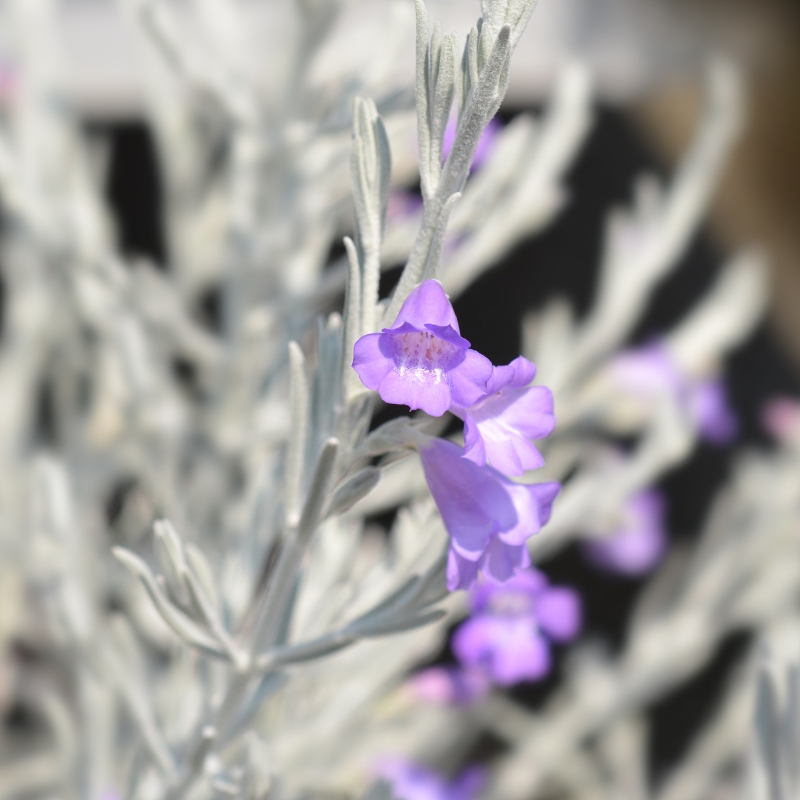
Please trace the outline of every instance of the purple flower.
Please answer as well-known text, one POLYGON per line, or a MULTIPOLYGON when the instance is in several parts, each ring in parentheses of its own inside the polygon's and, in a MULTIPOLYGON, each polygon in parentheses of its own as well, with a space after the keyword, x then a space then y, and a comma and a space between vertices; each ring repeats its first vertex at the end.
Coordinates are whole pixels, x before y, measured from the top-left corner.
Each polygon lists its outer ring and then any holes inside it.
POLYGON ((659 562, 666 548, 667 538, 664 521, 665 511, 665 503, 662 494, 655 490, 646 490, 634 496, 627 501, 624 511, 624 520, 620 529, 609 536, 585 543, 584 551, 589 559, 597 566, 607 572, 629 576, 640 576, 652 570, 659 562))
POLYGON ((581 627, 581 605, 577 593, 569 588, 550 586, 544 575, 535 569, 519 573, 502 586, 480 583, 472 592, 473 616, 457 629, 452 640, 453 650, 462 665, 467 669, 483 668, 494 683, 506 686, 525 680, 538 680, 548 673, 551 665, 550 641, 565 642, 575 637, 581 627))
POLYGON ((413 676, 409 682, 409 686, 418 699, 439 705, 460 704, 468 704, 485 696, 489 688, 488 678, 482 670, 466 669, 451 665, 431 667, 413 676))
POLYGON ((529 537, 537 533, 550 517, 552 503, 560 489, 559 483, 516 484, 491 467, 477 465, 463 457, 463 448, 443 439, 431 439, 419 452, 428 485, 451 539, 447 578, 449 589, 469 588, 475 583, 479 571, 491 579, 500 582, 508 581, 517 571, 530 565, 530 558, 525 543, 529 537))
POLYGON ((453 404, 468 407, 486 393, 486 385, 492 373, 491 361, 470 348, 469 341, 461 337, 455 313, 440 283, 429 279, 418 286, 403 303, 393 327, 361 337, 355 344, 353 365, 365 387, 377 391, 386 403, 408 405, 411 410, 420 409, 433 416, 441 416, 453 404))
POLYGON ((651 396, 663 393, 673 393, 696 424, 700 437, 713 444, 724 444, 730 442, 738 433, 738 422, 729 404, 724 385, 719 379, 702 380, 690 378, 683 374, 663 344, 658 342, 647 346, 620 354, 612 365, 613 374, 620 385, 629 390, 643 396, 651 396))
MULTIPOLYGON (((498 134, 502 129, 503 125, 497 117, 493 117, 484 130, 479 141, 473 158, 472 169, 476 169, 480 168, 491 152, 498 134)), ((457 129, 457 119, 451 118, 446 127, 443 138, 443 147, 442 154, 443 162, 447 158, 454 142, 457 129)))
POLYGON ((494 367, 492 375, 487 384, 487 394, 467 409, 450 409, 464 420, 465 457, 479 465, 487 463, 506 475, 517 476, 543 465, 545 461, 531 440, 544 438, 552 432, 555 426, 552 392, 544 386, 529 386, 535 375, 536 367, 521 355, 507 366, 494 367))
POLYGON ((453 781, 449 781, 432 771, 407 760, 395 758, 385 760, 379 765, 378 774, 390 783, 396 800, 472 800, 485 782, 485 771, 478 767, 472 767, 467 769, 453 781))

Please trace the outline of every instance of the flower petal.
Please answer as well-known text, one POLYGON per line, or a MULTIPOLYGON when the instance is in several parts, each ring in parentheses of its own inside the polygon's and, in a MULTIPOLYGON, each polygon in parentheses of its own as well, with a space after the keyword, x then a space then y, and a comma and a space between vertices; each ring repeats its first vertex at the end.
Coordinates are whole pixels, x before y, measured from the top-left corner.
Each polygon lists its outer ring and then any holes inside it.
POLYGON ((427 324, 452 327, 456 333, 460 333, 456 316, 452 306, 441 284, 435 280, 427 280, 422 283, 411 292, 404 302, 393 325, 393 329, 406 322, 418 328, 422 328, 427 324))
POLYGON ((559 642, 567 641, 575 637, 580 629, 582 621, 582 613, 580 597, 575 590, 565 587, 549 587, 541 593, 536 603, 535 615, 540 628, 552 639, 559 642))
MULTIPOLYGON (((539 386, 524 388, 504 388, 485 397, 463 412, 465 418, 478 430, 472 434, 483 439, 487 462, 505 475, 514 476, 522 475, 525 471, 540 468, 545 461, 531 440, 543 438, 551 433, 555 425, 552 395, 549 389, 539 386)), ((472 450, 475 446, 473 438, 468 449, 472 450)))
POLYGON ((508 644, 495 652, 491 669, 492 678, 500 685, 509 686, 524 680, 537 680, 542 678, 550 671, 551 665, 550 650, 547 641, 535 631, 527 635, 513 634, 508 644))
POLYGON ((513 578, 516 572, 530 564, 529 554, 524 544, 517 546, 508 544, 497 536, 492 539, 482 557, 479 565, 482 574, 489 579, 499 583, 504 583, 513 578))
POLYGON ((473 561, 467 559, 460 555, 451 547, 448 553, 447 574, 447 589, 452 592, 461 589, 470 589, 475 585, 478 574, 478 565, 477 560, 473 561))
POLYGON ((489 615, 477 615, 470 618, 456 629, 451 641, 452 650, 461 664, 467 666, 476 666, 486 662, 488 657, 492 654, 498 639, 497 631, 498 627, 498 619, 489 615))
POLYGON ((417 333, 422 332, 423 329, 408 322, 404 322, 400 325, 392 328, 383 328, 381 333, 396 335, 406 333, 417 333))
POLYGON ((466 349, 470 348, 470 342, 464 338, 450 325, 442 326, 428 323, 424 327, 433 333, 438 337, 447 342, 461 348, 466 349))
POLYGON ((452 547, 462 556, 470 560, 477 560, 486 548, 490 537, 498 530, 514 529, 518 521, 517 512, 501 476, 489 468, 478 466, 462 457, 463 449, 452 443, 441 439, 433 439, 428 446, 421 449, 420 454, 427 482, 451 539, 452 547))
POLYGON ((487 387, 487 393, 492 394, 504 388, 518 388, 527 387, 535 377, 536 368, 534 364, 521 355, 505 366, 495 366, 490 380, 487 387))
POLYGON ((431 416, 442 416, 450 406, 452 396, 450 387, 447 382, 435 373, 422 370, 402 374, 393 368, 385 375, 378 388, 378 392, 384 401, 391 404, 407 405, 412 410, 421 409, 431 416))
MULTIPOLYGON (((518 599, 519 595, 527 595, 529 602, 521 605, 532 610, 538 597, 548 586, 548 578, 536 568, 526 569, 519 570, 508 582, 500 584, 490 581, 481 581, 470 593, 470 604, 473 612, 477 612, 487 609, 494 598, 499 598, 502 605, 508 605, 502 602, 510 596, 518 599)), ((517 601, 516 605, 520 605, 517 601)))
POLYGON ((377 333, 371 333, 362 337, 355 343, 353 360, 352 365, 358 374, 361 381, 368 388, 373 390, 377 389, 380 383, 389 371, 393 369, 394 363, 386 348, 387 343, 383 334, 377 333))
POLYGON ((448 377, 452 390, 453 403, 464 408, 473 404, 486 393, 486 384, 491 375, 492 369, 491 361, 476 351, 470 349, 466 351, 464 360, 448 372, 448 377))
POLYGON ((484 445, 484 441, 479 432, 478 428, 468 415, 464 421, 464 453, 463 457, 482 467, 486 463, 486 450, 484 445))
POLYGON ((528 484, 518 484, 508 481, 507 488, 515 507, 519 522, 513 529, 501 530, 497 535, 504 543, 512 545, 522 545, 528 538, 537 533, 550 517, 552 503, 560 488, 560 484, 556 483, 528 484))
POLYGON ((540 505, 540 519, 541 525, 545 525, 549 521, 552 511, 552 505, 561 490, 561 484, 557 482, 548 482, 544 483, 529 484, 529 487, 537 499, 540 505))

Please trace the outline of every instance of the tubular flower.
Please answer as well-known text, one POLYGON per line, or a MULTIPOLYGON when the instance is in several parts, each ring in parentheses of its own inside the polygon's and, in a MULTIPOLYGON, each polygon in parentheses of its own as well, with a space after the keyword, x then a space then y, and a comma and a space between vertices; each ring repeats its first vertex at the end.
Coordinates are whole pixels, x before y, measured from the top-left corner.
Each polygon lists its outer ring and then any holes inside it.
POLYGON ((452 640, 453 649, 460 663, 467 669, 482 668, 494 683, 506 686, 525 680, 538 680, 549 672, 551 664, 550 641, 565 642, 577 635, 581 625, 581 600, 575 591, 566 587, 552 587, 542 573, 533 569, 519 573, 502 586, 480 583, 472 593, 473 616, 457 629, 452 640))
POLYGON ((658 564, 666 548, 667 537, 664 520, 665 512, 665 502, 662 494, 655 490, 646 490, 630 498, 624 507, 624 519, 620 528, 609 536, 585 543, 584 550, 589 560, 602 570, 614 574, 630 576, 640 576, 650 571, 658 564))
POLYGON ((555 427, 552 392, 544 386, 529 386, 535 375, 536 369, 533 363, 520 356, 508 365, 495 367, 488 382, 486 395, 466 409, 452 408, 453 412, 464 420, 465 457, 480 466, 486 463, 508 476, 518 476, 529 470, 543 466, 544 460, 532 441, 548 436, 555 427))
POLYGON ((467 408, 485 394, 487 382, 492 374, 492 362, 470 348, 470 343, 461 336, 455 313, 440 283, 434 280, 427 280, 418 286, 404 302, 392 327, 361 337, 355 344, 353 366, 365 386, 378 392, 386 403, 408 405, 411 410, 420 409, 433 416, 442 416, 453 404, 467 408))
POLYGON ((518 570, 531 565, 525 541, 540 530, 550 517, 552 503, 561 488, 558 483, 516 484, 491 467, 477 465, 463 457, 464 449, 443 439, 430 439, 419 451, 428 485, 450 536, 450 548, 447 577, 449 589, 471 588, 480 572, 496 582, 508 581, 518 570))

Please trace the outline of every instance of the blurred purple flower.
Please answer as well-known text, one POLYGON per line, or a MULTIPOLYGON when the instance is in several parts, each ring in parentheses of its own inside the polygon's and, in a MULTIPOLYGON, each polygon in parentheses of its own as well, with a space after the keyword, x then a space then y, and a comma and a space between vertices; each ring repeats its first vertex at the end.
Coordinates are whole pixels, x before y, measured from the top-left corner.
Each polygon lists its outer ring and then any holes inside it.
POLYGON ((409 681, 409 686, 418 699, 439 705, 468 704, 486 695, 490 685, 487 677, 483 671, 474 669, 463 669, 457 665, 430 667, 413 676, 409 681))
MULTIPOLYGON (((480 168, 492 151, 497 136, 504 126, 497 117, 493 117, 484 130, 479 141, 473 159, 472 170, 480 168)), ((454 142, 457 129, 457 122, 456 118, 451 118, 444 132, 442 156, 443 162, 447 158, 454 142)))
POLYGON ((427 280, 414 289, 402 305, 393 327, 361 337, 355 344, 353 366, 366 387, 377 391, 386 403, 408 405, 411 410, 420 409, 433 416, 442 416, 452 404, 469 406, 485 394, 487 382, 492 374, 492 362, 470 348, 469 342, 461 337, 455 313, 440 283, 434 280, 427 280))
POLYGON ((485 782, 485 770, 478 767, 468 768, 452 781, 448 781, 437 773, 405 759, 386 759, 379 765, 378 774, 390 783, 396 800, 472 800, 485 782))
POLYGON ((622 353, 613 362, 612 368, 615 378, 624 388, 644 396, 656 395, 660 393, 673 393, 694 421, 703 440, 714 444, 726 444, 734 439, 738 431, 738 421, 729 404, 724 384, 720 379, 692 379, 683 374, 661 341, 622 353))
POLYGON ((552 392, 544 386, 529 386, 536 373, 535 365, 521 356, 506 366, 496 366, 487 384, 487 394, 467 409, 454 407, 451 411, 464 420, 465 457, 478 465, 489 464, 505 475, 517 476, 543 465, 544 460, 532 441, 549 436, 555 426, 552 392))
POLYGON ((452 640, 453 651, 461 664, 468 669, 483 668, 494 683, 506 686, 525 680, 538 680, 548 673, 551 665, 550 641, 565 642, 575 637, 581 627, 581 611, 580 598, 574 590, 564 587, 551 587, 542 573, 532 569, 519 573, 506 583, 499 586, 483 582, 474 589, 472 595, 473 616, 457 629, 452 640))
POLYGON ((516 484, 491 467, 477 465, 463 457, 464 449, 443 439, 431 439, 419 451, 428 486, 440 512, 451 541, 447 577, 449 589, 471 588, 480 572, 493 581, 506 582, 519 570, 530 565, 530 559, 525 542, 549 520, 553 502, 560 489, 559 483, 516 484))
POLYGON ((607 572, 629 576, 639 576, 651 571, 658 563, 666 550, 667 538, 664 519, 665 515, 665 502, 662 494, 655 490, 646 490, 628 499, 624 509, 624 520, 619 530, 604 538, 586 542, 584 546, 584 551, 589 559, 597 566, 607 572))

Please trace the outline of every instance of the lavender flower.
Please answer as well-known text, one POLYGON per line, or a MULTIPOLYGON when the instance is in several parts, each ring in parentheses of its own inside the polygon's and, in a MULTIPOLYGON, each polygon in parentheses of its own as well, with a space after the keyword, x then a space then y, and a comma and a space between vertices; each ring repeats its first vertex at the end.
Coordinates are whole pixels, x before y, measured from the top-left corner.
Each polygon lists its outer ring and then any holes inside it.
POLYGON ((503 582, 509 580, 517 571, 531 565, 525 542, 541 528, 550 517, 552 503, 560 489, 559 483, 516 484, 491 467, 477 465, 463 457, 464 449, 443 439, 431 439, 419 450, 428 485, 450 536, 451 543, 447 579, 450 590, 472 587, 480 571, 494 581, 503 582))
POLYGON ((386 403, 408 405, 411 410, 420 409, 433 416, 442 416, 452 404, 469 407, 485 394, 487 382, 492 374, 492 362, 470 348, 469 342, 461 337, 455 313, 440 283, 434 280, 427 280, 414 289, 401 307, 393 327, 361 337, 355 344, 353 366, 366 387, 377 391, 386 403))
POLYGON ((683 374, 663 344, 657 342, 648 346, 620 354, 613 362, 612 369, 616 380, 625 388, 643 396, 652 396, 661 393, 673 393, 694 421, 701 437, 706 441, 716 444, 727 444, 737 435, 738 422, 729 404, 724 384, 718 379, 692 379, 683 374))
POLYGON ((450 409, 464 420, 465 457, 479 465, 487 463, 506 475, 517 476, 543 465, 545 461, 531 440, 544 438, 552 432, 555 426, 552 392, 544 386, 529 386, 535 375, 536 369, 533 363, 520 356, 508 365, 494 367, 492 375, 487 384, 487 394, 467 409, 450 409))
POLYGON ((597 566, 607 572, 629 576, 639 576, 647 573, 657 565, 665 551, 667 539, 664 521, 665 511, 665 503, 662 494, 655 490, 646 490, 634 496, 627 501, 624 511, 625 519, 620 529, 611 535, 585 544, 584 551, 589 559, 597 566))
MULTIPOLYGON (((493 117, 484 130, 478 143, 472 162, 472 171, 479 169, 491 153, 496 139, 503 126, 498 117, 493 117)), ((445 129, 443 140, 442 159, 446 160, 454 142, 457 129, 457 120, 452 117, 445 129)))
POLYGON ((579 597, 575 591, 565 587, 551 587, 543 574, 533 569, 519 573, 502 586, 482 582, 472 593, 473 616, 459 627, 453 637, 452 648, 464 668, 483 668, 494 683, 506 686, 525 680, 538 680, 548 673, 551 665, 550 640, 561 642, 568 641, 576 635, 581 626, 581 610, 579 597))
POLYGON ((451 782, 432 771, 405 759, 387 759, 379 767, 378 773, 390 783, 396 800, 472 800, 481 788, 485 780, 485 771, 478 767, 469 767, 451 782))

